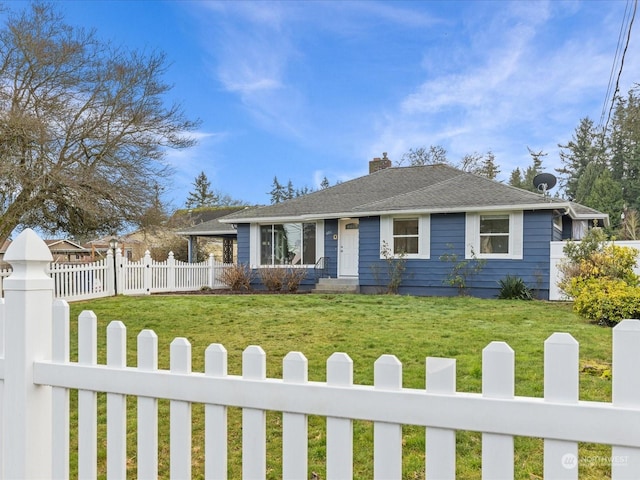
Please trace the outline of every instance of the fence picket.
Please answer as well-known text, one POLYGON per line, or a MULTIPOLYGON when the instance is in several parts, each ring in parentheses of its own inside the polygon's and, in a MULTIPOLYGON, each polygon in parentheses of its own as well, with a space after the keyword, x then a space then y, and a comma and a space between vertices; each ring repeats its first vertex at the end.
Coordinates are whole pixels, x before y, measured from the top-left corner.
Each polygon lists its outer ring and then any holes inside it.
MULTIPOLYGON (((402 478, 402 425, 381 422, 374 422, 374 478, 379 479, 402 478)), ((374 387, 378 390, 400 390, 402 386, 402 364, 394 355, 382 355, 374 364, 374 387)), ((389 404, 389 408, 394 407, 389 404)))
MULTIPOLYGON (((227 479, 227 407, 223 405, 215 405, 207 404, 205 407, 205 479, 227 479)), ((227 377, 227 350, 220 344, 212 344, 205 350, 205 374, 209 376, 218 377, 227 377)))
MULTIPOLYGON (((426 478, 451 479, 455 478, 456 458, 456 443, 455 430, 429 427, 426 430, 426 478)), ((454 393, 456 389, 456 363, 455 359, 428 357, 426 361, 426 391, 430 393, 454 393)))
MULTIPOLYGON (((191 478, 191 461, 192 427, 191 402, 172 400, 170 404, 170 472, 171 478, 186 480, 191 478)), ((170 344, 170 371, 174 374, 191 374, 191 345, 186 338, 176 338, 170 344)))
MULTIPOLYGON (((264 479, 266 475, 266 411, 257 409, 244 408, 242 412, 242 437, 243 449, 242 458, 243 478, 254 480, 264 479)), ((249 346, 244 351, 242 357, 242 371, 244 379, 263 381, 266 377, 266 356, 264 350, 258 346, 249 346)))
MULTIPOLYGON (((70 430, 69 423, 70 418, 69 411, 69 390, 61 387, 52 387, 52 466, 53 478, 60 479, 69 479, 69 434, 70 430)), ((70 345, 69 304, 64 300, 55 300, 53 305, 52 346, 52 361, 66 363, 70 361, 70 345)))
MULTIPOLYGON (((640 377, 638 373, 640 366, 640 322, 636 320, 623 320, 613 330, 612 398, 613 407, 625 407, 640 408, 640 377)), ((636 479, 640 478, 640 449, 615 445, 612 449, 611 465, 612 469, 612 480, 636 479)))
MULTIPOLYGON (((140 396, 137 401, 137 475, 139 479, 153 479, 158 477, 158 399, 140 396)), ((151 330, 142 330, 137 337, 137 363, 138 369, 146 371, 156 371, 158 360, 158 336, 151 330)))
MULTIPOLYGON (((353 478, 353 427, 352 420, 348 419, 327 417, 326 422, 326 472, 327 480, 353 478)), ((346 353, 333 353, 327 361, 327 384, 332 386, 353 387, 353 361, 346 353)))
MULTIPOLYGON (((578 403, 579 395, 579 344, 569 333, 554 333, 545 341, 544 360, 544 399, 549 402, 573 404, 578 403)), ((578 479, 578 443, 553 439, 544 439, 544 479, 578 479)))
MULTIPOLYGON (((482 363, 482 388, 483 396, 489 398, 514 398, 514 352, 509 345, 503 342, 492 342, 483 350, 482 363)), ((514 449, 513 436, 488 433, 482 433, 482 478, 489 480, 501 478, 514 478, 514 464, 513 457, 514 449)))
MULTIPOLYGON (((95 391, 79 390, 78 395, 78 474, 79 478, 97 478, 97 395, 95 391)), ((78 364, 83 365, 97 365, 97 316, 91 311, 84 311, 79 315, 78 326, 78 364)))
MULTIPOLYGON (((283 479, 295 480, 307 477, 308 463, 308 437, 307 433, 308 427, 307 416, 302 414, 283 412, 283 435, 282 439, 283 469, 283 479)), ((306 357, 300 352, 290 352, 283 358, 283 382, 288 383, 305 384, 308 380, 308 363, 306 357)))
MULTIPOLYGON (((126 478, 127 455, 126 450, 126 395, 107 392, 107 478, 126 478)), ((126 368, 126 329, 122 321, 112 321, 107 328, 107 365, 116 368, 126 368)))

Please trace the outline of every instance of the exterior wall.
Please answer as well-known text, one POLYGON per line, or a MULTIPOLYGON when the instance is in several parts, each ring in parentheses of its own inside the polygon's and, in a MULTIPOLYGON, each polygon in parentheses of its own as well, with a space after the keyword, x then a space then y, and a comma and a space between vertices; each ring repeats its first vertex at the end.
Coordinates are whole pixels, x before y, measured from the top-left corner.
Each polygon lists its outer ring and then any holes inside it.
MULTIPOLYGON (((238 264, 251 265, 250 246, 250 224, 237 224, 237 254, 238 264)), ((312 289, 315 285, 315 273, 313 269, 308 269, 307 277, 300 283, 299 291, 307 291, 312 289)), ((256 273, 255 277, 251 284, 252 289, 257 290, 265 290, 260 280, 257 269, 253 269, 256 273)), ((326 249, 326 242, 325 244, 325 251, 326 249)), ((325 243, 327 240, 325 237, 325 243)))
POLYGON ((338 241, 337 239, 338 233, 338 219, 329 219, 325 221, 325 237, 324 242, 325 250, 323 256, 328 258, 328 264, 327 273, 330 278, 337 278, 338 241))
MULTIPOLYGON (((547 299, 549 292, 549 266, 550 242, 553 237, 552 213, 547 211, 540 212, 524 212, 523 227, 523 260, 510 260, 488 259, 480 273, 467 280, 468 294, 485 298, 495 297, 499 292, 498 281, 507 275, 520 276, 539 298, 547 299)), ((454 263, 440 260, 444 254, 456 254, 460 260, 464 260, 465 244, 465 214, 437 214, 431 216, 431 255, 429 260, 412 259, 406 260, 406 269, 400 289, 401 294, 454 296, 458 294, 457 288, 448 286, 445 281, 454 263)), ((387 264, 385 260, 380 258, 379 217, 360 218, 360 287, 362 292, 372 293, 383 292, 388 281, 387 264)))
POLYGON ((250 264, 250 224, 237 224, 237 258, 238 264, 242 265, 246 265, 250 264))

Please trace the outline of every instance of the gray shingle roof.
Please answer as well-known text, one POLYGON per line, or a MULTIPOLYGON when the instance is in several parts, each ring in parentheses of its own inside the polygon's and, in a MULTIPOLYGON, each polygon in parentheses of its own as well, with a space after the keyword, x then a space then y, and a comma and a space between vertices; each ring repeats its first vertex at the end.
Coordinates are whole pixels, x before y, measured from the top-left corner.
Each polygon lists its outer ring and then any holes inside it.
MULTIPOLYGON (((523 190, 456 169, 446 164, 389 168, 300 197, 270 206, 246 209, 224 217, 223 223, 268 219, 336 218, 342 216, 351 216, 423 211, 428 212, 459 212, 516 206, 523 209, 588 208, 570 202, 523 190)), ((600 216, 605 215, 589 209, 600 216)))

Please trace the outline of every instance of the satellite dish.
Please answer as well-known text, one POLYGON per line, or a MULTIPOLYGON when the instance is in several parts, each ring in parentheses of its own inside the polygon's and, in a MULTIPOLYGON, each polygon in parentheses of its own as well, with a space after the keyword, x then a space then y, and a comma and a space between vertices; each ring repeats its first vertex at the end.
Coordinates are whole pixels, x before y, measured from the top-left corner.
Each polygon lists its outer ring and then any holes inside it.
POLYGON ((555 186, 557 181, 555 175, 548 173, 540 173, 535 176, 533 180, 533 184, 535 188, 539 191, 544 194, 555 186))

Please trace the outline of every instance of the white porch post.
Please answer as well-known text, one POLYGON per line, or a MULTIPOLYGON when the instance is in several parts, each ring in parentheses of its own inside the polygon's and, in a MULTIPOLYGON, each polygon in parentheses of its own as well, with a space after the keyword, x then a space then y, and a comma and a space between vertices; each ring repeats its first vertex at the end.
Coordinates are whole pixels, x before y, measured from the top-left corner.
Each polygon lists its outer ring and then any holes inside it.
POLYGON ((4 424, 3 456, 5 460, 4 479, 47 479, 52 477, 52 392, 50 387, 34 385, 33 380, 33 361, 52 360, 52 312, 54 280, 46 274, 47 267, 52 260, 52 256, 47 246, 34 231, 27 229, 20 234, 7 250, 4 259, 13 266, 13 273, 4 281, 6 315, 5 326, 5 372, 3 414, 4 424))

